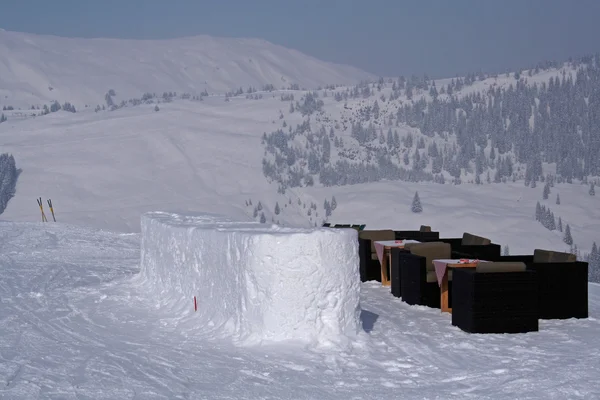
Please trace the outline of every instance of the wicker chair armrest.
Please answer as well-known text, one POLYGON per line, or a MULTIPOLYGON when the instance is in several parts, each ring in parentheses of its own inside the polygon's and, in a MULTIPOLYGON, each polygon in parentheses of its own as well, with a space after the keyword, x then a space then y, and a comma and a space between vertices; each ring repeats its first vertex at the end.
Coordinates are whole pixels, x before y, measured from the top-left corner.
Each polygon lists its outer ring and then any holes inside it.
POLYGON ((450 244, 453 250, 457 249, 461 244, 462 242, 462 237, 458 238, 439 238, 438 241, 450 244))
POLYGON ((507 256, 503 256, 497 257, 493 260, 488 260, 490 261, 507 262, 522 262, 526 264, 530 264, 533 263, 533 255, 511 255, 507 256))

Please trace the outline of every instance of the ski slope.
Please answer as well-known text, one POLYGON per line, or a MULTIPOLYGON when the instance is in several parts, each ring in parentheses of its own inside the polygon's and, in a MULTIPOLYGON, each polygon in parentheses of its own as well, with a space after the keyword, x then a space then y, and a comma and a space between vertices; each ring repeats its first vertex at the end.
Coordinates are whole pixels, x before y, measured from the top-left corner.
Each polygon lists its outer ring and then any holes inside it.
POLYGON ((0 222, 0 399, 179 399, 196 398, 225 399, 538 399, 591 399, 600 397, 600 385, 597 380, 600 344, 596 339, 600 333, 600 285, 590 284, 590 318, 585 320, 540 321, 540 332, 520 335, 471 335, 451 326, 450 316, 440 314, 439 310, 404 304, 375 282, 363 284, 361 290, 362 324, 364 332, 347 346, 327 349, 288 344, 241 348, 207 333, 195 316, 191 300, 188 311, 178 315, 157 306, 161 294, 148 292, 138 279, 140 248, 139 234, 117 233, 57 223, 22 223, 0 222))

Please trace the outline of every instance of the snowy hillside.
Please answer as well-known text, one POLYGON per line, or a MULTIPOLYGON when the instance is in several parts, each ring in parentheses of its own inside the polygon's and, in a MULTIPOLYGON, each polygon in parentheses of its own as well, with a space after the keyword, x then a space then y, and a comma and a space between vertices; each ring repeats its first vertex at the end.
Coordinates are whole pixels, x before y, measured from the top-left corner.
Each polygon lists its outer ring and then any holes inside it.
POLYGON ((32 222, 40 219, 34 197, 52 198, 60 221, 128 232, 138 232, 140 213, 151 210, 216 212, 236 218, 303 226, 320 225, 325 219, 342 222, 344 218, 374 226, 402 229, 420 226, 424 219, 445 235, 459 235, 466 230, 486 235, 514 252, 529 252, 537 247, 565 249, 566 225, 581 255, 591 252, 593 242, 599 243, 597 217, 599 197, 590 195, 599 175, 596 102, 600 101, 600 64, 593 58, 570 63, 542 65, 531 70, 499 76, 468 76, 458 79, 432 81, 425 77, 386 79, 354 86, 329 85, 318 91, 273 90, 193 97, 172 93, 136 97, 119 104, 107 109, 50 112, 5 110, 6 121, 0 124, 1 151, 14 154, 18 168, 22 169, 15 196, 1 218, 32 222), (409 214, 410 199, 418 189, 426 206, 423 214, 409 214), (324 204, 338 194, 339 207, 330 215, 324 204), (538 201, 547 208, 541 218, 535 208, 538 201), (376 197, 364 195, 372 191, 382 194, 376 197), (388 209, 399 213, 391 218, 388 209))
POLYGON ((538 399, 592 399, 600 397, 600 387, 597 380, 600 325, 600 286, 589 285, 589 320, 540 321, 540 332, 514 335, 478 335, 468 334, 451 325, 450 316, 438 310, 404 304, 376 282, 363 284, 361 290, 361 315, 363 334, 344 349, 319 349, 291 344, 244 348, 234 347, 229 341, 210 336, 195 316, 191 300, 188 310, 175 314, 172 310, 154 306, 163 300, 139 284, 140 241, 138 235, 116 234, 82 227, 57 224, 0 222, 0 300, 0 398, 15 400, 36 398, 59 399, 173 399, 196 398, 225 399, 538 399))
MULTIPOLYGON (((55 113, 42 117, 0 125, 2 149, 15 155, 18 167, 22 169, 16 195, 2 216, 3 220, 38 221, 40 217, 34 198, 52 198, 59 221, 122 231, 139 231, 139 217, 142 212, 160 209, 216 212, 238 218, 252 219, 254 208, 261 200, 265 216, 281 223, 305 226, 320 223, 325 217, 324 200, 337 195, 339 205, 330 219, 336 221, 352 220, 367 223, 371 227, 392 225, 397 228, 414 227, 426 222, 447 234, 461 234, 466 228, 488 235, 499 243, 508 245, 513 251, 529 251, 538 246, 563 247, 562 234, 549 231, 533 219, 536 202, 542 198, 542 190, 523 187, 522 183, 483 186, 424 184, 403 182, 362 184, 333 188, 304 188, 288 189, 285 194, 277 193, 275 184, 269 184, 262 175, 260 133, 273 126, 274 111, 283 104, 278 98, 266 96, 263 100, 238 99, 225 104, 221 99, 208 99, 201 103, 180 101, 162 105, 160 112, 153 112, 151 105, 102 113, 55 113), (418 189, 425 207, 422 214, 409 213, 410 200, 418 189), (520 232, 536 239, 524 243, 514 232, 520 232), (504 225, 490 224, 491 213, 504 225), (380 194, 375 197, 360 194, 376 192, 380 194), (246 200, 254 200, 254 206, 246 206, 246 200), (390 219, 387 209, 397 215, 390 219), (501 194, 507 198, 504 202, 497 198, 501 194), (304 208, 312 203, 317 209, 304 208), (281 214, 274 214, 278 204, 281 214), (378 213, 369 212, 376 206, 378 213), (484 207, 475 213, 474 207, 484 207)), ((595 223, 598 198, 587 195, 587 186, 562 184, 554 188, 548 204, 565 223, 570 223, 575 241, 582 250, 589 251, 600 227, 595 223), (552 204, 558 193, 563 199, 561 205, 552 204)))
POLYGON ((139 40, 66 38, 5 31, 0 32, 0 104, 28 109, 33 105, 48 104, 56 99, 60 103, 69 102, 80 108, 103 104, 105 95, 111 88, 116 91, 119 101, 139 96, 145 92, 187 92, 193 95, 206 91, 210 93, 223 93, 243 87, 244 90, 251 86, 259 89, 270 83, 277 88, 286 88, 295 84, 309 89, 333 83, 352 84, 364 79, 372 79, 373 75, 352 67, 323 62, 299 52, 256 39, 219 38, 204 36, 167 40, 139 40))
MULTIPOLYGON (((52 198, 58 221, 126 232, 139 232, 140 213, 153 210, 214 212, 240 219, 260 220, 264 213, 265 222, 304 226, 320 224, 326 219, 336 222, 365 222, 370 228, 385 227, 408 230, 427 222, 447 237, 469 231, 488 236, 496 242, 509 247, 511 254, 529 252, 536 248, 569 249, 563 241, 564 231, 550 230, 534 219, 537 201, 547 206, 564 227, 569 224, 574 242, 583 254, 590 251, 594 242, 600 242, 598 197, 588 195, 588 185, 557 183, 551 189, 547 200, 543 199, 543 183, 536 188, 525 187, 522 181, 484 185, 393 181, 371 182, 340 186, 321 186, 317 179, 314 187, 288 187, 282 194, 279 181, 264 177, 263 157, 270 152, 261 142, 261 135, 285 124, 298 130, 310 120, 311 130, 295 135, 294 142, 302 149, 310 148, 312 131, 334 129, 335 138, 360 151, 364 151, 342 126, 348 110, 331 96, 323 97, 325 113, 303 117, 299 111, 289 112, 289 102, 280 100, 286 96, 303 96, 302 91, 286 91, 233 97, 226 102, 219 96, 206 97, 203 101, 178 100, 158 104, 160 111, 154 112, 154 103, 95 113, 90 110, 74 113, 62 111, 24 120, 10 119, 0 125, 0 140, 2 151, 12 153, 23 172, 19 177, 16 196, 10 202, 1 219, 19 221, 40 221, 40 213, 34 198, 52 198), (410 203, 416 190, 420 192, 425 211, 420 214, 410 213, 410 203), (323 203, 337 196, 338 206, 329 217, 323 203), (562 204, 555 204, 557 195, 562 204)), ((310 156, 303 149, 293 165, 304 165, 304 177, 310 166, 310 156)), ((332 147, 331 162, 353 155, 332 147)), ((400 125, 397 129, 404 139, 409 132, 419 133, 412 128, 400 125)), ((347 107, 352 108, 363 100, 347 101, 347 107)), ((369 158, 368 151, 357 160, 369 158)))

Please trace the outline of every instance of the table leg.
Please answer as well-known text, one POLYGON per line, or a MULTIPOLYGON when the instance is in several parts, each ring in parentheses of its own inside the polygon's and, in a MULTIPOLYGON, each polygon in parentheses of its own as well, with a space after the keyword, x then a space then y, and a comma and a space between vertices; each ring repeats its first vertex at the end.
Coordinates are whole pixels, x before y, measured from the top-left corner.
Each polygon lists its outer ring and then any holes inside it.
POLYGON ((441 312, 445 312, 452 313, 452 309, 449 306, 449 295, 448 284, 449 286, 448 279, 448 273, 449 269, 447 268, 443 276, 440 289, 441 295, 441 312))
POLYGON ((391 285, 387 271, 387 268, 389 260, 389 254, 390 254, 389 250, 385 249, 384 248, 384 252, 381 263, 381 282, 383 286, 389 286, 391 285))

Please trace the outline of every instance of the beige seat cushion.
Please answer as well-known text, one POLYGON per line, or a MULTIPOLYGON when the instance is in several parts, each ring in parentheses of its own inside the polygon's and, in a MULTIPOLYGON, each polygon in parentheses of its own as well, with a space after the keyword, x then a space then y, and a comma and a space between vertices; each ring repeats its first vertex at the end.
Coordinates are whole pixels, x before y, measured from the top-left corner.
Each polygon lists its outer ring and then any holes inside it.
MULTIPOLYGON (((412 243, 407 249, 413 254, 418 256, 425 257, 426 261, 427 271, 435 271, 435 268, 433 264, 434 259, 451 259, 451 248, 450 244, 441 242, 428 242, 426 243, 412 243)), ((408 246, 408 244, 404 247, 408 246)))
POLYGON ((526 266, 525 263, 519 262, 480 262, 476 268, 476 272, 481 273, 511 272, 522 272, 526 270, 526 266))
POLYGON ((491 244, 491 240, 487 238, 475 235, 465 232, 463 236, 461 244, 464 245, 487 245, 491 244))
POLYGON ((576 255, 570 253, 562 252, 557 252, 548 250, 538 249, 534 249, 533 263, 555 263, 572 262, 576 262, 576 255))

